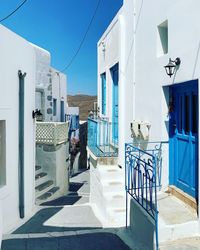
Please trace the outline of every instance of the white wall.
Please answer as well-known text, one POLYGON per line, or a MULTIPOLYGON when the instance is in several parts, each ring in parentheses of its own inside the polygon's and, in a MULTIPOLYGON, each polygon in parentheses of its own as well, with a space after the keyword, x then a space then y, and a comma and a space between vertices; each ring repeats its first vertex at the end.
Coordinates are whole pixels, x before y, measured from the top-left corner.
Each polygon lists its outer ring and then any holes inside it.
MULTIPOLYGON (((198 25, 200 18, 198 11, 200 7, 200 1, 185 1, 187 0, 170 2, 168 1, 162 1, 162 5, 158 0, 150 3, 146 1, 137 1, 136 8, 136 21, 138 25, 136 32, 136 87, 135 110, 135 117, 139 119, 151 121, 150 138, 151 141, 158 140, 168 140, 168 126, 169 118, 168 114, 167 101, 164 96, 162 86, 174 83, 177 83, 194 79, 199 79, 200 75, 200 67, 199 54, 200 40, 199 36, 200 32, 200 26, 198 25), (157 26, 166 20, 168 20, 168 53, 161 56, 157 54, 158 46, 159 47, 157 26), (174 60, 177 56, 181 58, 181 65, 175 76, 171 78, 165 73, 163 66, 167 64, 170 57, 174 60), (156 14, 155 16, 148 10, 153 9, 156 14)), ((163 173, 167 185, 168 175, 168 150, 165 150, 165 162, 163 162, 163 173)))
POLYGON ((69 115, 79 115, 79 107, 67 107, 67 111, 66 114, 69 115))
POLYGON ((37 46, 37 45, 30 43, 33 47, 35 51, 36 62, 36 79, 35 83, 37 87, 48 87, 50 82, 49 79, 50 76, 49 71, 50 67, 51 57, 50 53, 46 50, 42 48, 37 46))
MULTIPOLYGON (((101 83, 100 74, 106 72, 107 78, 107 105, 106 114, 111 120, 112 114, 112 80, 110 74, 110 67, 119 61, 119 164, 124 165, 124 144, 131 141, 130 122, 135 119, 144 120, 151 122, 150 136, 149 141, 168 141, 168 121, 169 123, 167 100, 167 91, 163 93, 163 86, 168 84, 181 82, 194 79, 199 79, 200 71, 199 72, 200 64, 199 56, 200 46, 200 28, 199 24, 200 18, 198 11, 200 6, 200 2, 197 0, 189 1, 185 0, 181 1, 176 0, 172 2, 165 0, 161 2, 158 0, 152 2, 140 0, 135 1, 129 0, 124 0, 124 5, 109 26, 98 43, 98 103, 101 112, 101 83), (157 26, 167 20, 168 22, 168 53, 161 55, 158 51, 160 46, 157 26), (174 60, 177 56, 181 58, 181 65, 175 77, 170 78, 166 74, 163 66, 167 64, 170 57, 174 60)), ((163 164, 164 168, 164 186, 168 185, 168 146, 166 145, 164 151, 164 160, 163 164)))
POLYGON ((56 116, 53 116, 53 121, 57 122, 60 121, 61 113, 61 106, 60 102, 63 101, 64 101, 65 109, 65 115, 67 111, 67 80, 66 75, 54 69, 52 69, 52 97, 56 99, 57 99, 57 109, 56 116))
POLYGON ((133 31, 134 27, 133 18, 133 1, 127 1, 118 13, 109 26, 103 35, 98 43, 98 105, 100 108, 100 113, 102 113, 102 105, 101 98, 102 100, 101 80, 100 75, 106 71, 106 93, 107 91, 106 100, 106 115, 112 123, 112 90, 113 84, 110 69, 113 66, 117 63, 119 63, 119 161, 118 163, 124 167, 124 142, 131 142, 130 123, 132 122, 134 115, 134 90, 135 86, 134 73, 134 46, 133 39, 134 35, 133 31))
POLYGON ((199 78, 200 71, 198 71, 199 65, 198 54, 198 50, 200 42, 199 36, 200 32, 200 28, 198 25, 200 18, 197 10, 200 6, 199 1, 181 1, 173 1, 173 3, 164 0, 160 5, 159 1, 149 2, 138 1, 136 6, 138 27, 136 33, 136 94, 136 117, 142 119, 149 120, 152 124, 150 138, 152 140, 163 140, 168 139, 168 136, 164 121, 168 122, 167 111, 163 94, 162 86, 165 85, 199 78), (168 37, 169 49, 167 54, 158 57, 157 54, 158 39, 157 26, 167 19, 168 21, 168 37), (175 78, 167 76, 163 67, 168 63, 169 57, 175 58, 180 57, 182 62, 175 78), (156 12, 156 15, 152 15, 149 11, 150 8, 156 12), (139 10, 141 9, 140 18, 139 15, 139 10))
POLYGON ((36 149, 36 153, 37 157, 36 160, 36 164, 42 167, 42 170, 48 174, 49 179, 54 181, 54 185, 59 187, 60 188, 56 195, 59 196, 67 195, 69 182, 68 178, 69 174, 68 172, 69 168, 69 162, 66 162, 66 160, 69 156, 69 142, 67 142, 56 146, 50 145, 37 145, 36 149))
POLYGON ((0 62, 0 73, 1 77, 0 84, 0 120, 6 120, 6 185, 0 187, 0 203, 2 204, 3 222, 3 231, 4 233, 13 228, 19 219, 18 182, 18 156, 19 152, 18 141, 18 125, 19 107, 18 109, 19 101, 19 85, 18 70, 22 70, 22 73, 26 72, 27 74, 25 78, 25 109, 24 146, 25 151, 24 153, 25 157, 24 161, 25 171, 25 181, 24 185, 25 195, 25 215, 30 214, 33 208, 34 202, 34 173, 35 169, 34 150, 34 136, 35 138, 34 130, 35 126, 32 117, 32 110, 34 110, 35 101, 35 97, 34 93, 35 89, 35 54, 33 49, 28 42, 4 27, 0 25, 0 35, 1 39, 0 48, 1 57, 0 62))
POLYGON ((36 61, 36 70, 35 75, 36 79, 35 83, 36 85, 35 108, 37 109, 41 109, 41 113, 43 114, 43 121, 51 121, 53 120, 52 109, 52 86, 51 71, 50 67, 51 57, 50 53, 44 49, 37 46, 37 45, 30 43, 33 48, 34 48, 36 61))
POLYGON ((98 43, 98 105, 100 109, 100 114, 102 114, 102 100, 101 79, 101 74, 106 73, 106 112, 105 116, 109 118, 111 122, 112 120, 112 78, 110 70, 110 68, 119 62, 119 24, 118 15, 112 22, 98 43))
POLYGON ((51 67, 51 56, 49 52, 44 49, 37 46, 33 44, 31 44, 35 50, 36 60, 36 104, 36 108, 40 109, 40 105, 42 112, 44 121, 53 121, 58 122, 61 120, 60 117, 60 101, 65 101, 65 112, 66 114, 67 102, 67 82, 66 75, 51 67), (55 116, 53 116, 53 98, 57 99, 57 111, 55 116), (41 98, 38 96, 41 95, 41 98))

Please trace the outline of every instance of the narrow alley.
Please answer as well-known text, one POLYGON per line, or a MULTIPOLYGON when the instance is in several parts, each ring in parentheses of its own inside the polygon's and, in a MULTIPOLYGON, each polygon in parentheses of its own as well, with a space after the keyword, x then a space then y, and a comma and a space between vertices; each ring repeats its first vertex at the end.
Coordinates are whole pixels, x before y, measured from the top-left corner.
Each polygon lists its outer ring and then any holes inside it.
POLYGON ((117 249, 126 250, 130 249, 120 238, 117 234, 118 233, 116 229, 103 229, 101 222, 97 219, 89 202, 89 191, 90 187, 89 182, 89 170, 76 174, 71 178, 70 183, 69 193, 68 195, 49 202, 44 203, 38 207, 38 210, 36 214, 13 232, 10 234, 4 235, 2 245, 2 250, 23 250, 27 249, 35 250, 46 249, 50 250, 77 249, 96 249, 104 249, 115 250, 117 249))

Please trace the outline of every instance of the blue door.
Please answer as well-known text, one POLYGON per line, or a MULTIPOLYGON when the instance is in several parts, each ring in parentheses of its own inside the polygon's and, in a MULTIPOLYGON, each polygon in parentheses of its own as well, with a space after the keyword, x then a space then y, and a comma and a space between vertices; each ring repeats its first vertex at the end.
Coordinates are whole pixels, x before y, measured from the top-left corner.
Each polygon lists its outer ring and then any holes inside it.
POLYGON ((105 115, 106 113, 106 75, 104 72, 101 76, 102 86, 102 114, 105 115))
POLYGON ((116 64, 112 69, 111 67, 111 71, 113 83, 113 92, 112 109, 112 125, 113 123, 112 130, 112 134, 113 142, 117 144, 118 144, 118 82, 119 78, 118 73, 118 64, 116 64))
POLYGON ((170 120, 169 124, 170 146, 170 184, 174 185, 183 191, 192 196, 196 198, 198 195, 198 81, 194 80, 180 84, 170 87, 170 120))

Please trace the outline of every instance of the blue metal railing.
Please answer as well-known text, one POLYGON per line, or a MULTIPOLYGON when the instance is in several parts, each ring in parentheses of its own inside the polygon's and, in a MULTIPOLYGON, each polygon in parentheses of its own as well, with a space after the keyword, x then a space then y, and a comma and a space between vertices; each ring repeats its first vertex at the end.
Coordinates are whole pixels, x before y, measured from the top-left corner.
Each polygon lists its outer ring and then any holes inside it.
POLYGON ((126 203, 126 226, 127 224, 127 219, 128 195, 130 195, 153 219, 155 223, 156 243, 156 249, 158 249, 158 220, 157 197, 157 190, 161 185, 162 161, 162 142, 148 142, 148 144, 144 143, 132 144, 125 144, 125 169, 126 203))
POLYGON ((118 148, 116 143, 112 138, 112 134, 111 132, 112 128, 112 124, 105 118, 88 118, 88 146, 93 153, 98 157, 116 157, 118 154, 118 148))

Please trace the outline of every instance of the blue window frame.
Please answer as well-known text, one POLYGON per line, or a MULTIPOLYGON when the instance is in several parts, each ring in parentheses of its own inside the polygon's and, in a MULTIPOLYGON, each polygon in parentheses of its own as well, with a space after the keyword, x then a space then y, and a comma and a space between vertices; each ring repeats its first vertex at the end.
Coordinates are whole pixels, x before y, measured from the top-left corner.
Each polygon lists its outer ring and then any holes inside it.
POLYGON ((110 70, 111 70, 111 74, 113 83, 112 106, 112 121, 113 125, 112 128, 112 132, 113 142, 117 144, 118 144, 118 94, 119 76, 119 67, 118 62, 117 64, 113 66, 110 70))
POLYGON ((106 113, 106 73, 102 73, 104 74, 101 74, 101 80, 102 94, 102 114, 105 115, 106 113))

